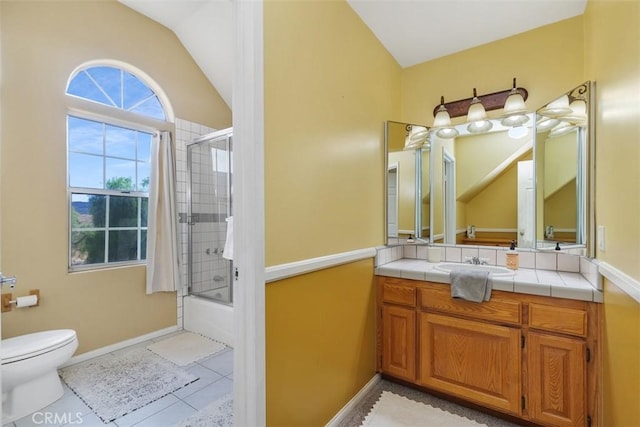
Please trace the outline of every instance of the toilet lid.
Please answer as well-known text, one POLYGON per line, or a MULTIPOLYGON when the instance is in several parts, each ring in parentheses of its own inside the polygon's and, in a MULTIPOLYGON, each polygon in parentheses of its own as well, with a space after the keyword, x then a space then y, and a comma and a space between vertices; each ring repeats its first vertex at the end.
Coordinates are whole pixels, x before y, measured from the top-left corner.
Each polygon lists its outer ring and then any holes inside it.
POLYGON ((49 352, 66 345, 76 340, 76 331, 68 329, 62 329, 60 330, 53 330, 34 333, 15 337, 2 340, 1 347, 1 360, 2 364, 9 363, 25 359, 49 352))

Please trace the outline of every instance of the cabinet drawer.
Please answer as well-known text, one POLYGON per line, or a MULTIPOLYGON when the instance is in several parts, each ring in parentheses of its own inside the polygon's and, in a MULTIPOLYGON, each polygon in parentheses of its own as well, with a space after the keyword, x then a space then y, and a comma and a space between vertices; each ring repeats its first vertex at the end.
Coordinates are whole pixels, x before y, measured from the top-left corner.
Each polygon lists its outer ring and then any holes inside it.
POLYGON ((542 304, 532 303, 529 306, 529 326, 533 328, 562 333, 583 337, 587 336, 587 315, 586 311, 572 308, 551 306, 542 304))
POLYGON ((382 298, 383 302, 399 304, 415 307, 416 305, 416 291, 415 286, 411 285, 384 282, 382 289, 382 298))
POLYGON ((521 322, 521 302, 509 300, 496 297, 492 297, 490 301, 479 303, 464 300, 451 297, 450 287, 441 285, 436 287, 422 288, 420 290, 419 298, 421 308, 470 316, 475 319, 482 319, 502 323, 519 325, 521 322))

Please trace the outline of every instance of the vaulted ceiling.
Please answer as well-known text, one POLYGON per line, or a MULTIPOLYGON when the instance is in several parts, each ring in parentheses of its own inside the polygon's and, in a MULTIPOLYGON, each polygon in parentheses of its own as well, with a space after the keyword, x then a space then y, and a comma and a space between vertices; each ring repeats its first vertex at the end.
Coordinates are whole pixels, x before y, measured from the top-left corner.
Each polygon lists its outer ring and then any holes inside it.
MULTIPOLYGON (((587 0, 346 0, 401 66, 407 67, 507 37, 545 25, 583 14, 587 0)), ((118 0, 123 4, 169 28, 174 32, 227 104, 231 107, 233 59, 232 0, 118 0)))

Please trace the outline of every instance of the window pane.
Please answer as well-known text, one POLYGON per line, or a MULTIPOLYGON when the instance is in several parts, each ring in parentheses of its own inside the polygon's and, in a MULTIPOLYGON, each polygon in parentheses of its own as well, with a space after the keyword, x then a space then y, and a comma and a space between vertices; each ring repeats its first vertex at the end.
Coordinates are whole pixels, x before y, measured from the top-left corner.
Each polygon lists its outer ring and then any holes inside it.
POLYGON ((148 199, 146 198, 142 198, 141 201, 141 227, 147 227, 148 207, 148 199))
POLYGON ((134 197, 118 196, 110 196, 109 213, 109 224, 111 228, 120 227, 138 227, 138 198, 134 197))
POLYGON ((105 263, 105 231, 75 231, 71 233, 71 265, 79 265, 101 263, 105 263))
POLYGON ((131 111, 147 116, 159 119, 160 120, 165 120, 165 116, 163 108, 157 96, 153 96, 134 108, 131 109, 131 111))
POLYGON ((150 172, 150 167, 149 163, 145 162, 137 162, 138 168, 138 184, 137 191, 149 192, 150 172))
POLYGON ((119 157, 130 159, 136 159, 136 131, 115 126, 107 125, 106 128, 106 156, 119 157))
POLYGON ((113 105, 108 99, 98 88, 94 82, 90 79, 88 74, 84 71, 80 71, 71 81, 68 88, 67 93, 73 95, 93 101, 103 104, 109 105, 113 105))
POLYGON ((109 231, 109 251, 108 262, 137 260, 137 230, 122 230, 120 231, 109 231))
POLYGON ((94 188, 104 189, 103 174, 103 157, 99 156, 73 153, 69 153, 69 186, 73 187, 94 188))
POLYGON ((124 110, 130 110, 137 104, 149 97, 155 94, 153 91, 136 77, 129 73, 125 72, 124 81, 124 110))
POLYGON ((119 108, 122 108, 121 92, 121 70, 116 68, 104 66, 98 66, 86 70, 88 74, 92 77, 103 90, 110 99, 109 105, 119 108))
POLYGON ((105 226, 106 200, 106 196, 100 195, 72 194, 72 229, 83 228, 99 228, 105 226))
POLYGON ((150 154, 152 139, 152 134, 144 132, 138 132, 138 155, 137 159, 143 161, 150 161, 150 154))
POLYGON ((141 258, 142 260, 146 260, 146 256, 147 250, 146 245, 147 247, 147 231, 145 230, 141 230, 141 258))
POLYGON ((69 150, 72 151, 103 155, 103 131, 104 127, 103 123, 96 122, 71 116, 68 116, 68 140, 69 150))
POLYGON ((108 189, 128 191, 133 191, 136 173, 136 162, 134 161, 106 158, 106 175, 107 183, 106 188, 108 189))

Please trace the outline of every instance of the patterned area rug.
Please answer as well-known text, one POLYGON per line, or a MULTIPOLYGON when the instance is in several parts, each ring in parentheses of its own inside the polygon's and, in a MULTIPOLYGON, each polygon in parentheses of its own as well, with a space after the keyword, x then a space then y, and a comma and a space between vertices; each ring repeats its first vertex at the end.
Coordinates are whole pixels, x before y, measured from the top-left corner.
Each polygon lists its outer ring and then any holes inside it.
POLYGON ((67 385, 106 423, 142 407, 198 379, 199 378, 183 370, 144 348, 138 348, 116 355, 109 355, 67 367, 60 370, 60 375, 67 385))
POLYGON ((214 354, 226 348, 224 344, 191 332, 183 332, 157 342, 148 346, 147 349, 152 351, 158 355, 180 366, 184 366, 206 357, 214 354))
POLYGON ((232 394, 228 394, 213 402, 200 411, 199 412, 178 425, 177 427, 233 427, 233 399, 232 394))
POLYGON ((358 406, 344 417, 340 423, 340 427, 377 426, 391 427, 410 426, 475 427, 479 426, 496 427, 516 427, 517 425, 505 420, 459 405, 412 388, 385 380, 381 380, 365 395, 358 406), (402 405, 402 409, 398 411, 395 405, 402 405), (424 417, 432 416, 432 418, 420 418, 424 417))

